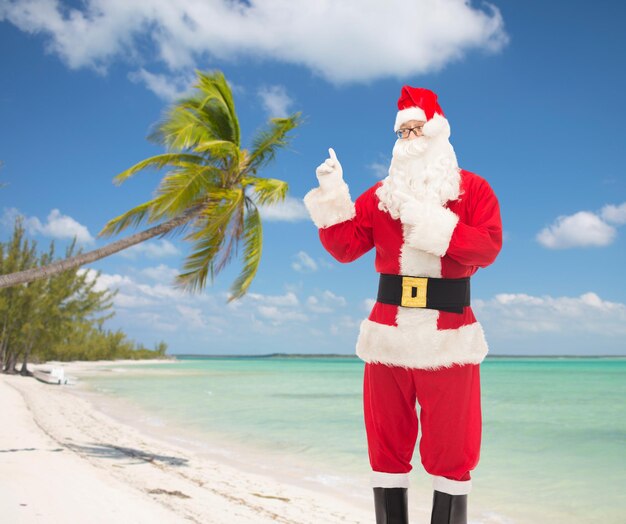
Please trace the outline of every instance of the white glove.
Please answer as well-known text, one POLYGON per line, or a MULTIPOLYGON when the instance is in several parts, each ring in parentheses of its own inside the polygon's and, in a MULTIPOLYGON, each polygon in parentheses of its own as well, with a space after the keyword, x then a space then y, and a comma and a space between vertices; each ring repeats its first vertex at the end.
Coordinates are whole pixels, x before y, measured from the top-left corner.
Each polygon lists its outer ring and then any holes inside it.
POLYGON ((333 149, 329 147, 329 152, 330 158, 326 159, 325 162, 319 165, 316 170, 316 175, 318 179, 320 187, 323 191, 329 191, 334 189, 343 183, 343 179, 342 177, 343 173, 342 168, 333 149))

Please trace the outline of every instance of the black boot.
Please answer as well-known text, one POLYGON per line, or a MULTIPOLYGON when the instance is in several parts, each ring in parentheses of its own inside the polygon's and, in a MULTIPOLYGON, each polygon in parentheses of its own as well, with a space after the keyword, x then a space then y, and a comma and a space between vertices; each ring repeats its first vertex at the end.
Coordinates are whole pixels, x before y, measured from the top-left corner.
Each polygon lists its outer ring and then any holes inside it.
POLYGON ((407 488, 390 488, 374 487, 374 494, 376 521, 376 524, 408 524, 408 509, 407 488))
POLYGON ((467 524, 467 495, 453 495, 437 491, 434 491, 431 524, 467 524))

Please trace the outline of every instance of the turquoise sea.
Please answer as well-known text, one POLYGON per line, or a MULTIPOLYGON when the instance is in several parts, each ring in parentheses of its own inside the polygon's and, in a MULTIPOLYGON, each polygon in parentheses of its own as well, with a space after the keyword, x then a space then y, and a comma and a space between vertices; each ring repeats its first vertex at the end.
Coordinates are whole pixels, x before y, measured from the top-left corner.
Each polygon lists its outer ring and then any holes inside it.
MULTIPOLYGON (((363 362, 351 357, 278 357, 182 358, 176 363, 118 366, 82 379, 105 411, 155 434, 206 453, 245 463, 247 467, 310 484, 370 503, 369 470, 361 400, 363 362)), ((483 437, 480 463, 472 473, 474 489, 470 497, 470 522, 487 524, 592 523, 626 523, 626 358, 506 358, 489 357, 481 366, 483 437)), ((413 460, 411 503, 413 514, 427 514, 431 498, 430 479, 422 470, 417 445, 413 460)))

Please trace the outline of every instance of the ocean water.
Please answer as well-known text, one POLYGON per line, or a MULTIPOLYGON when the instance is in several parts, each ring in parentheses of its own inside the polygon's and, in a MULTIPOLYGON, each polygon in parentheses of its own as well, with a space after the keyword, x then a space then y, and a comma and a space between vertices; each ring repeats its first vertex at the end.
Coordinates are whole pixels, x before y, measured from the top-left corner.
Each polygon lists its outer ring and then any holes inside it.
MULTIPOLYGON (((238 357, 234 358, 186 359, 170 364, 120 366, 83 378, 84 386, 102 401, 101 407, 112 415, 207 454, 217 454, 269 473, 280 471, 282 475, 370 502, 368 459, 361 400, 363 363, 355 358, 238 357)), ((487 358, 481 366, 483 433, 480 464, 472 473, 474 487, 470 499, 470 522, 475 524, 626 523, 626 358, 487 358)), ((432 496, 429 477, 423 472, 417 445, 413 460, 411 507, 416 522, 425 522, 432 496)))

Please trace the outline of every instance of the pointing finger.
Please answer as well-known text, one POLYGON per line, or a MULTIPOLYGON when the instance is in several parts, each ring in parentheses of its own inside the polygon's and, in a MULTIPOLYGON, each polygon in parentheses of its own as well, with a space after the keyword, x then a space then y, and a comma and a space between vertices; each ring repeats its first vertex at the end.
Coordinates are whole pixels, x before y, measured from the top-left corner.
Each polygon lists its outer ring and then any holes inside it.
POLYGON ((329 154, 331 159, 336 162, 338 161, 337 158, 336 154, 333 148, 329 148, 329 154))

